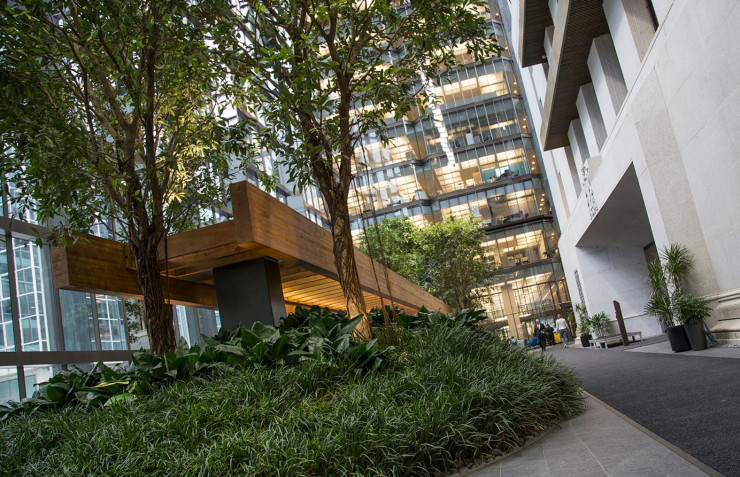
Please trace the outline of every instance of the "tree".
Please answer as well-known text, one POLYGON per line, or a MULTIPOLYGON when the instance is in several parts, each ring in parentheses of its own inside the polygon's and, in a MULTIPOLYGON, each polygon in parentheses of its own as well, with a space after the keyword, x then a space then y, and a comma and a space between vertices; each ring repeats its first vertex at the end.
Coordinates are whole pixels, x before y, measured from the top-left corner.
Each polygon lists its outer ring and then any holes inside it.
MULTIPOLYGON (((454 46, 464 43, 477 58, 484 60, 500 50, 494 35, 486 31, 486 24, 479 11, 487 7, 484 0, 412 0, 405 2, 385 0, 245 0, 231 18, 238 28, 238 35, 232 35, 229 28, 222 29, 216 39, 230 54, 229 62, 244 85, 243 102, 254 106, 266 125, 258 135, 263 146, 279 153, 289 168, 291 178, 300 188, 314 182, 323 196, 328 210, 337 273, 351 315, 367 313, 354 256, 347 199, 357 162, 354 151, 362 135, 374 129, 383 139, 387 118, 399 119, 413 108, 419 108, 422 115, 431 95, 424 79, 436 77, 443 69, 454 65, 454 46)), ((358 328, 360 334, 370 336, 369 322, 366 318, 358 328)))
POLYGON ((53 223, 54 229, 49 241, 68 245, 96 223, 114 223, 117 235, 127 241, 133 253, 142 292, 152 352, 160 353, 176 347, 171 308, 165 302, 157 250, 167 234, 188 227, 200 207, 217 203, 223 196, 222 179, 228 169, 230 154, 245 153, 240 127, 229 127, 221 115, 227 90, 226 73, 205 34, 228 5, 219 1, 168 0, 80 2, 73 0, 29 0, 7 3, 0 12, 0 130, 2 134, 2 173, 18 192, 12 196, 18 206, 35 209, 40 221, 53 223))
POLYGON ((476 220, 471 217, 462 218, 449 217, 443 221, 421 229, 419 240, 420 267, 422 271, 420 278, 421 285, 437 297, 460 310, 477 306, 481 297, 478 290, 491 282, 496 270, 495 263, 485 255, 485 250, 482 244, 486 235, 476 220))
POLYGON ((362 243, 360 250, 371 255, 376 260, 412 282, 418 284, 421 271, 419 265, 419 227, 413 224, 407 216, 393 219, 384 219, 376 225, 372 225, 366 228, 362 243), (382 244, 382 254, 381 249, 379 244, 382 244), (365 235, 368 241, 364 240, 365 235))
MULTIPOLYGON (((440 222, 421 228, 416 226, 407 218, 385 219, 378 226, 378 232, 383 245, 386 265, 447 303, 459 309, 470 308, 477 305, 480 298, 479 289, 491 283, 496 271, 496 264, 486 256, 482 243, 485 238, 485 234, 476 220, 471 217, 464 219, 451 217, 440 222)), ((375 225, 368 228, 368 241, 374 257, 380 257, 375 225)))

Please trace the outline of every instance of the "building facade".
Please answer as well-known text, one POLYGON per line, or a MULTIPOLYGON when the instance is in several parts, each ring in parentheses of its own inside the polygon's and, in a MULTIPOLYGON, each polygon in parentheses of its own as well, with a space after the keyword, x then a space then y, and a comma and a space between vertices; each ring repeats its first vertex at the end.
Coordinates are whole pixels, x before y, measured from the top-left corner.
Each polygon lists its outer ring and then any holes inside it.
POLYGON ((558 252, 558 234, 539 160, 514 61, 511 56, 499 7, 492 1, 489 11, 481 12, 505 49, 501 56, 482 63, 467 55, 465 46, 456 51, 459 66, 425 82, 438 102, 427 115, 409 114, 401 120, 389 124, 387 145, 372 132, 361 139, 356 155, 362 163, 349 198, 353 233, 358 244, 363 228, 385 218, 409 217, 414 224, 421 226, 441 221, 448 216, 475 217, 486 232, 485 252, 503 269, 486 292, 482 303, 491 318, 498 320, 507 334, 526 339, 530 322, 537 318, 553 322, 569 304, 569 297, 558 252))
POLYGON ((731 46, 739 40, 740 3, 733 1, 691 2, 687 0, 498 0, 511 29, 515 53, 522 68, 522 86, 529 96, 534 131, 544 151, 543 164, 552 185, 553 202, 562 230, 559 246, 567 279, 576 301, 586 304, 591 313, 605 311, 614 316, 612 301, 619 301, 628 331, 641 331, 648 336, 662 333, 657 320, 643 311, 650 293, 646 264, 656 256, 656 251, 670 244, 684 244, 695 260, 690 290, 711 300, 715 311, 709 322, 718 339, 740 340, 740 256, 734 251, 740 240, 740 213, 734 205, 740 198, 740 144, 737 139, 740 128, 736 112, 740 106, 738 54, 731 46))

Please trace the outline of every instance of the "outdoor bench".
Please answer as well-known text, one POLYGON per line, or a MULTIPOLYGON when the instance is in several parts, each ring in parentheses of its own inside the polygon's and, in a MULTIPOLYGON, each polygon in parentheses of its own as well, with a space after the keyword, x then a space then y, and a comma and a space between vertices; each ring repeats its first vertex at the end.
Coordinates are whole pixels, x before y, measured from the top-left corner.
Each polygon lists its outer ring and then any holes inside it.
MULTIPOLYGON (((622 341, 621 335, 611 335, 606 337, 596 338, 590 340, 590 346, 593 348, 601 348, 606 349, 610 344, 614 344, 621 343, 622 341)), ((636 342, 637 340, 642 341, 642 333, 639 331, 635 332, 630 332, 626 333, 629 341, 636 342)))

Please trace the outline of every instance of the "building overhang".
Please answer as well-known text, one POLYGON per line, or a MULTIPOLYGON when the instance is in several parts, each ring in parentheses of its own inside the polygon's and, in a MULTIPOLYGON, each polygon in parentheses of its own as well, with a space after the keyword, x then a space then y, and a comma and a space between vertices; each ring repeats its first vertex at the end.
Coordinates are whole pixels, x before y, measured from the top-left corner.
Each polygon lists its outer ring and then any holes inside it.
POLYGON ((551 13, 548 0, 522 0, 520 3, 520 10, 519 47, 521 66, 527 67, 542 63, 546 60, 544 42, 546 29, 553 24, 551 13))
MULTIPOLYGON (((164 294, 171 303, 209 308, 218 308, 213 269, 266 257, 279 261, 283 295, 288 311, 296 305, 309 306, 316 305, 333 309, 346 309, 346 301, 337 277, 331 234, 260 189, 246 182, 231 184, 231 197, 234 216, 233 220, 170 236, 167 240, 167 254, 161 245, 159 252, 164 294)), ((141 299, 133 255, 127 244, 88 235, 73 246, 52 248, 54 281, 57 288, 141 299)), ((450 307, 391 270, 384 271, 383 266, 355 248, 356 261, 362 288, 368 308, 380 306, 381 298, 389 300, 389 289, 396 303, 410 312, 416 312, 422 305, 431 310, 452 311, 450 307)))
POLYGON ((547 86, 540 137, 544 150, 549 150, 569 145, 567 133, 571 121, 578 117, 576 102, 580 87, 591 82, 587 62, 593 40, 602 35, 609 33, 609 28, 601 2, 590 0, 559 0, 550 61, 547 86))

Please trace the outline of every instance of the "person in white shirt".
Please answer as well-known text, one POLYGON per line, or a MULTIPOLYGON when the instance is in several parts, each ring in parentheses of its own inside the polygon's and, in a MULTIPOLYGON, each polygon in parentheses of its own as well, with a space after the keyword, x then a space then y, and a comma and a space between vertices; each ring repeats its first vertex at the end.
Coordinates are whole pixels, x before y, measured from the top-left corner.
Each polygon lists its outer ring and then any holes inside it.
POLYGON ((564 345, 564 348, 567 348, 568 343, 567 328, 567 323, 565 319, 561 317, 557 319, 556 323, 556 327, 562 341, 564 345))

